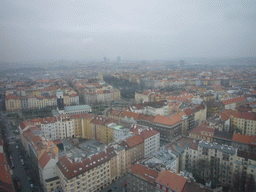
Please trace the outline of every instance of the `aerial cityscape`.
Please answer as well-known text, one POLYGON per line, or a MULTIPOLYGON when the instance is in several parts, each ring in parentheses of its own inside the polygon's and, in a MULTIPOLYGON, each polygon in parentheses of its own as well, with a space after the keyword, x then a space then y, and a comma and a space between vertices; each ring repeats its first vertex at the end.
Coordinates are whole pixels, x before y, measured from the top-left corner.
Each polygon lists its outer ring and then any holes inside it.
POLYGON ((1 128, 2 164, 6 169, 2 168, 9 177, 2 180, 1 187, 7 191, 164 191, 253 191, 255 187, 256 159, 256 106, 255 65, 247 59, 242 59, 231 65, 188 63, 184 60, 174 61, 158 61, 122 62, 120 55, 115 61, 109 62, 104 57, 98 65, 73 63, 69 64, 58 63, 34 68, 25 66, 21 68, 14 66, 2 70, 1 87, 1 128))
POLYGON ((111 1, 73 0, 36 1, 26 0, 21 1, 9 0, 1 2, 0 37, 0 191, 7 192, 256 192, 256 16, 256 5, 254 1, 230 0, 206 0, 190 1, 170 0, 111 1))

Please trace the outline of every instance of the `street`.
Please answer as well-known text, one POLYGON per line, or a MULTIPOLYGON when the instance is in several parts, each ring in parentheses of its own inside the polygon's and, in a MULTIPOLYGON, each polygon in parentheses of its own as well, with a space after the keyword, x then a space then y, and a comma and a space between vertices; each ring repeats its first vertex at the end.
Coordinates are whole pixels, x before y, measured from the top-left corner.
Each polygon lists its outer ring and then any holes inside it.
POLYGON ((23 166, 21 160, 22 159, 24 159, 24 151, 20 141, 19 140, 19 136, 14 135, 8 120, 7 114, 2 114, 2 119, 4 130, 5 140, 5 144, 7 153, 6 157, 8 162, 11 168, 13 164, 14 165, 13 169, 13 176, 12 174, 13 181, 16 191, 27 192, 31 192, 30 184, 28 180, 28 176, 26 175, 25 170, 24 171, 26 160, 23 166), (18 189, 14 179, 19 181, 20 185, 20 189, 18 189))
POLYGON ((127 177, 126 175, 122 177, 109 185, 105 188, 100 191, 101 192, 109 192, 107 191, 114 188, 112 187, 116 187, 116 189, 111 191, 116 192, 125 192, 127 188, 127 186, 125 187, 123 187, 123 185, 126 181, 126 177, 127 177))

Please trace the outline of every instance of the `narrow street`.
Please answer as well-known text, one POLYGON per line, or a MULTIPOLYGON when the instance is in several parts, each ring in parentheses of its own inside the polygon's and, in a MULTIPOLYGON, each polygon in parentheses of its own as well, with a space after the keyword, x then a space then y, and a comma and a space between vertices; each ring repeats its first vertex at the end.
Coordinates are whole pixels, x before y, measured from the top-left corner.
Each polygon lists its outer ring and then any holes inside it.
MULTIPOLYGON (((19 136, 18 136, 14 134, 12 129, 8 120, 7 114, 2 114, 2 119, 4 128, 5 126, 5 130, 6 146, 8 151, 7 160, 9 163, 11 169, 13 163, 14 167, 12 169, 13 173, 12 177, 13 181, 16 191, 27 192, 34 191, 32 190, 31 189, 30 184, 28 178, 29 176, 31 179, 31 175, 27 174, 26 173, 25 169, 25 165, 31 165, 31 162, 28 162, 28 158, 25 159, 25 152, 20 140, 19 136), (18 189, 16 184, 14 180, 16 179, 19 181, 20 185, 20 189, 18 189), (23 159, 24 163, 24 165, 22 165, 21 159, 23 159)), ((27 170, 31 170, 31 167, 27 166, 27 170)), ((32 173, 32 171, 28 171, 28 173, 32 173)))

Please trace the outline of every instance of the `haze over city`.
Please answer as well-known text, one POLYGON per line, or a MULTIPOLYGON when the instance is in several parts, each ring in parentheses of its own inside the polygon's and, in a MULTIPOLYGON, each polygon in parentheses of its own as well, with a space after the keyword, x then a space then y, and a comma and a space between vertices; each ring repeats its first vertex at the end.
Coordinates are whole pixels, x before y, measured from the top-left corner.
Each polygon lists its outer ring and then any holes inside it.
POLYGON ((2 62, 25 62, 29 63, 62 60, 60 59, 79 61, 91 60, 102 61, 105 56, 111 59, 116 59, 120 54, 124 60, 148 60, 153 59, 166 60, 175 58, 194 57, 254 57, 256 52, 255 44, 256 40, 255 32, 256 24, 256 6, 255 1, 222 0, 214 1, 182 1, 178 0, 168 1, 145 0, 137 1, 105 1, 101 0, 97 1, 72 0, 66 1, 35 1, 27 0, 21 1, 10 0, 1 2, 1 15, 0 19, 1 33, 0 40, 1 48, 0 57, 2 62))
POLYGON ((132 1, 104 0, 45 0, 41 1, 27 0, 6 0, 0 2, 0 136, 0 192, 135 192, 139 191, 172 192, 256 192, 256 29, 256 3, 252 0, 146 0, 132 1))

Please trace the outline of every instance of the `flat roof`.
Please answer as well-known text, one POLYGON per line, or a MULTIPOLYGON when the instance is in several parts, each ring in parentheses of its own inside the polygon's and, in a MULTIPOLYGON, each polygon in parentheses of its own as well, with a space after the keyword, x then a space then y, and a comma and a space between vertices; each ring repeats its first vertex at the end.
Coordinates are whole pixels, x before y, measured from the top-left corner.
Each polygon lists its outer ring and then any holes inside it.
POLYGON ((87 109, 91 110, 91 107, 88 105, 78 105, 74 106, 65 106, 64 109, 66 111, 71 111, 82 110, 87 109))

